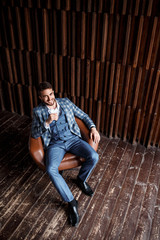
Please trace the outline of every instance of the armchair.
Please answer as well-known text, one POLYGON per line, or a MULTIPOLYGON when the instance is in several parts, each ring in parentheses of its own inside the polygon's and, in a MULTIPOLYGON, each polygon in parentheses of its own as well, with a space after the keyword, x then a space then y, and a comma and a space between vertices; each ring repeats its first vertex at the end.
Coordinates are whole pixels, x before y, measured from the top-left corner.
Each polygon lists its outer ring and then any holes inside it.
MULTIPOLYGON (((31 137, 29 139, 29 151, 31 156, 36 163, 41 169, 45 171, 46 170, 45 165, 45 160, 43 147, 41 137, 35 139, 31 137)), ((59 167, 59 171, 70 169, 80 166, 85 160, 84 158, 81 158, 77 156, 70 153, 66 153, 59 167)), ((77 118, 75 118, 77 123, 79 127, 81 132, 82 138, 86 141, 97 151, 98 147, 98 143, 94 143, 92 139, 89 138, 89 130, 86 126, 83 121, 77 118)))

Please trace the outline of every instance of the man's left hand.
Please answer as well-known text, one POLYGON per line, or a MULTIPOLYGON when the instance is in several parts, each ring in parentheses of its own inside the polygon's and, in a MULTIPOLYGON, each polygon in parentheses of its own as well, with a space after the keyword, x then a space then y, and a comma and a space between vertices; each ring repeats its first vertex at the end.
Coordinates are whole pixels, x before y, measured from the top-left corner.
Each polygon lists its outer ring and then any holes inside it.
POLYGON ((95 129, 97 128, 91 128, 90 131, 90 137, 95 143, 99 143, 100 139, 100 136, 97 130, 95 129))

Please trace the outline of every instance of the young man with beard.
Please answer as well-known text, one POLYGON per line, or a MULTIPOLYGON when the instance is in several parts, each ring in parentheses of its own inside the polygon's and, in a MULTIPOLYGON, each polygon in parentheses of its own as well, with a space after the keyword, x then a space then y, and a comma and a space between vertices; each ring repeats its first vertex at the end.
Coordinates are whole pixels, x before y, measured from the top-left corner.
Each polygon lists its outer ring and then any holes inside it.
POLYGON ((93 122, 86 113, 85 113, 74 104, 67 98, 55 98, 54 92, 52 86, 49 82, 43 82, 39 84, 38 93, 40 100, 41 98, 41 103, 33 109, 33 115, 32 128, 31 130, 33 138, 37 138, 41 136, 43 144, 45 150, 46 168, 48 174, 51 180, 61 197, 63 201, 68 202, 69 216, 70 221, 72 226, 76 226, 79 222, 78 205, 77 201, 72 194, 69 188, 61 174, 59 173, 58 168, 66 152, 69 152, 81 157, 85 158, 86 161, 81 166, 79 173, 77 177, 77 184, 82 191, 87 195, 92 196, 93 192, 91 188, 86 181, 88 177, 98 161, 99 157, 96 151, 86 142, 81 138, 80 130, 74 118, 77 117, 83 121, 86 125, 90 131, 90 137, 93 141, 98 142, 100 141, 100 136, 93 122))

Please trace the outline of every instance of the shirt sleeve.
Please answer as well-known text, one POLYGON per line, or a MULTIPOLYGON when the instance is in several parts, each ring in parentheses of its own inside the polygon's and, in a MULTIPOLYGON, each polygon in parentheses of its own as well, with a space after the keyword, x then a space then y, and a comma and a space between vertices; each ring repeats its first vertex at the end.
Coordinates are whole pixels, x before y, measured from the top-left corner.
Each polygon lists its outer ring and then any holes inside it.
POLYGON ((46 122, 44 122, 44 126, 47 130, 48 129, 50 128, 49 124, 48 126, 46 122))
POLYGON ((44 132, 48 130, 48 128, 49 128, 51 127, 47 127, 45 121, 41 121, 40 118, 36 112, 36 111, 33 110, 33 118, 31 128, 31 134, 33 138, 37 138, 43 135, 44 132))
POLYGON ((96 129, 96 126, 89 116, 72 102, 68 99, 69 100, 71 105, 72 105, 72 108, 74 112, 74 115, 80 119, 85 123, 89 130, 91 127, 95 127, 96 129))

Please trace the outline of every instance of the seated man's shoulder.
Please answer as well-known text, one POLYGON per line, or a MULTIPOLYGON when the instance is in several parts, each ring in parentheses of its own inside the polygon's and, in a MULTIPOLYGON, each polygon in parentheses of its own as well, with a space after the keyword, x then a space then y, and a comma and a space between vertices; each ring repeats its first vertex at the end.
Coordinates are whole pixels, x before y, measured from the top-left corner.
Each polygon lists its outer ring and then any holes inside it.
POLYGON ((57 99, 59 103, 70 104, 72 103, 67 97, 65 98, 56 98, 56 101, 57 99))
POLYGON ((70 100, 66 97, 64 98, 56 98, 56 100, 61 101, 66 101, 70 100))

